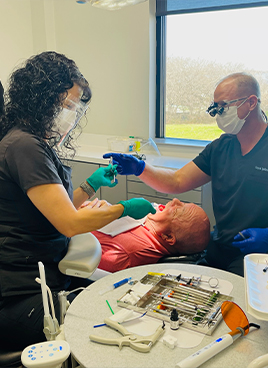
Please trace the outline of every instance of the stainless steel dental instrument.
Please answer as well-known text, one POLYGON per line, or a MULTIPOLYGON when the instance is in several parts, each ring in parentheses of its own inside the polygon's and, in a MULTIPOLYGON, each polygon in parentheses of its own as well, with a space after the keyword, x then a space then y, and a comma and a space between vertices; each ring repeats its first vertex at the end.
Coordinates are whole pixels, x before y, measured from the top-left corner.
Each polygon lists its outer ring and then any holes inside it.
MULTIPOLYGON (((110 156, 109 163, 111 165, 111 169, 113 169, 113 158, 114 157, 110 156)), ((115 181, 115 176, 114 174, 113 181, 114 183, 115 181)))
POLYGON ((150 289, 136 301, 130 302, 128 297, 132 291, 131 289, 117 301, 119 306, 134 310, 140 313, 147 311, 147 315, 169 322, 171 313, 174 308, 177 310, 180 320, 185 328, 211 335, 221 319, 220 306, 226 300, 232 300, 232 297, 222 294, 217 290, 202 289, 199 285, 186 283, 184 276, 178 280, 178 276, 166 274, 158 274, 155 273, 144 276, 139 283, 152 285, 150 289))

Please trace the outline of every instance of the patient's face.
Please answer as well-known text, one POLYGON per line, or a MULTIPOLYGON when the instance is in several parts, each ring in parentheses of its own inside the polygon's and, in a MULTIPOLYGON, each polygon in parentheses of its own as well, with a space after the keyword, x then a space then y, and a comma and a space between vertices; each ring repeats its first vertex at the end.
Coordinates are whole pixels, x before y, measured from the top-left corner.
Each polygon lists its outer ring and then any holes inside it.
MULTIPOLYGON (((175 245, 174 252, 189 252, 189 243, 185 249, 184 239, 185 240, 189 239, 189 234, 194 239, 198 238, 201 242, 200 246, 206 245, 209 239, 209 220, 204 210, 196 204, 182 202, 175 198, 167 204, 163 210, 159 211, 155 214, 150 214, 147 216, 146 225, 147 229, 161 240, 163 245, 171 246, 175 245)), ((205 248, 200 249, 199 245, 194 245, 190 253, 200 251, 205 248)))
POLYGON ((186 220, 190 215, 192 213, 196 211, 196 207, 198 207, 198 206, 192 203, 185 203, 176 198, 174 198, 174 199, 166 204, 165 208, 161 211, 157 211, 156 214, 149 214, 146 218, 155 222, 168 223, 170 224, 174 219, 178 219, 182 221, 185 217, 186 220))

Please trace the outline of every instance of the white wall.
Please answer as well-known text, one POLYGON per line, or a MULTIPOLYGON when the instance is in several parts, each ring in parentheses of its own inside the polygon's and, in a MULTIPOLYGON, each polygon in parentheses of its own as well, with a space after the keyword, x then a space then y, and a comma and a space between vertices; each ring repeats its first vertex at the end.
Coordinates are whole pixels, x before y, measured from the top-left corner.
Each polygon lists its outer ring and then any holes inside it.
POLYGON ((89 123, 86 129, 87 133, 104 134, 134 135, 148 137, 149 133, 149 80, 150 58, 149 29, 149 2, 116 11, 112 11, 95 8, 88 4, 79 5, 75 1, 55 0, 54 4, 56 25, 56 39, 58 51, 64 53, 75 60, 83 73, 89 81, 93 94, 89 117, 89 123))
POLYGON ((32 28, 31 5, 30 0, 0 0, 0 12, 1 16, 0 29, 0 48, 1 52, 0 65, 0 78, 3 84, 6 85, 7 78, 15 66, 16 65, 33 54, 33 35, 32 28))
MULTIPOLYGON (((1 60, 0 77, 5 84, 9 74, 18 63, 32 55, 47 50, 54 50, 65 54, 76 61, 80 69, 88 80, 92 89, 93 97, 88 114, 88 123, 83 132, 98 135, 138 136, 143 138, 154 137, 155 121, 155 0, 152 0, 116 11, 111 11, 95 8, 88 4, 79 4, 74 0, 0 0, 0 12, 1 16, 0 31, 1 60)), ((199 152, 201 148, 181 147, 176 146, 171 149, 175 156, 193 157, 199 152)))
POLYGON ((155 56, 154 47, 150 46, 150 32, 154 33, 154 19, 152 15, 150 25, 150 6, 154 9, 154 1, 140 4, 117 11, 111 11, 95 8, 88 4, 77 4, 75 0, 0 0, 0 6, 1 22, 0 27, 1 57, 1 78, 5 84, 7 76, 19 60, 26 58, 35 53, 51 49, 64 53, 76 61, 80 69, 89 81, 93 93, 93 97, 89 114, 89 123, 85 129, 86 133, 103 134, 135 135, 147 138, 149 134, 149 121, 151 118, 151 130, 154 130, 154 113, 149 116, 150 109, 154 108, 154 74, 155 56), (152 89, 148 90, 151 77, 152 89), (149 108, 150 96, 151 92, 151 104, 149 108))

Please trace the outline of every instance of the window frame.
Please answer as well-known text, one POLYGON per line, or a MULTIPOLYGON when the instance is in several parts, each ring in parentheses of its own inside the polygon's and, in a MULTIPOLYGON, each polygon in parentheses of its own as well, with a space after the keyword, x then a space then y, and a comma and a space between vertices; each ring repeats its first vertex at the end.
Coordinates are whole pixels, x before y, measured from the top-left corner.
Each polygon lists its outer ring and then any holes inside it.
MULTIPOLYGON (((210 7, 206 6, 201 7, 202 3, 207 5, 208 1, 204 0, 192 0, 192 4, 196 2, 198 6, 190 9, 164 10, 163 12, 163 4, 171 3, 175 0, 156 0, 156 95, 155 138, 160 141, 158 142, 191 146, 205 146, 212 141, 205 140, 165 137, 165 119, 166 115, 165 112, 166 80, 166 30, 167 16, 169 15, 191 13, 214 11, 250 8, 268 6, 268 1, 255 1, 245 0, 247 3, 237 0, 235 4, 230 0, 230 4, 226 5, 227 0, 225 0, 225 4, 210 7), (160 4, 161 11, 159 11, 157 5, 160 4)), ((164 8, 169 8, 166 4, 164 8)), ((180 0, 179 2, 184 0, 180 0)))

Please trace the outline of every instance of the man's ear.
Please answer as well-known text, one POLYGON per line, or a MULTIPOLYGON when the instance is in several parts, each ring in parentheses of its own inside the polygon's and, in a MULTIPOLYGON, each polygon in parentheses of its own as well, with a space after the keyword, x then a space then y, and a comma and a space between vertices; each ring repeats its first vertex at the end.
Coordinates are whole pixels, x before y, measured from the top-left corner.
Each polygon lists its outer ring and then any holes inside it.
POLYGON ((251 95, 249 99, 250 105, 250 111, 254 110, 254 109, 256 106, 258 102, 259 101, 257 96, 253 95, 252 96, 251 95))
POLYGON ((172 233, 166 234, 162 233, 161 236, 162 239, 171 246, 173 246, 176 242, 176 238, 174 234, 172 233))

